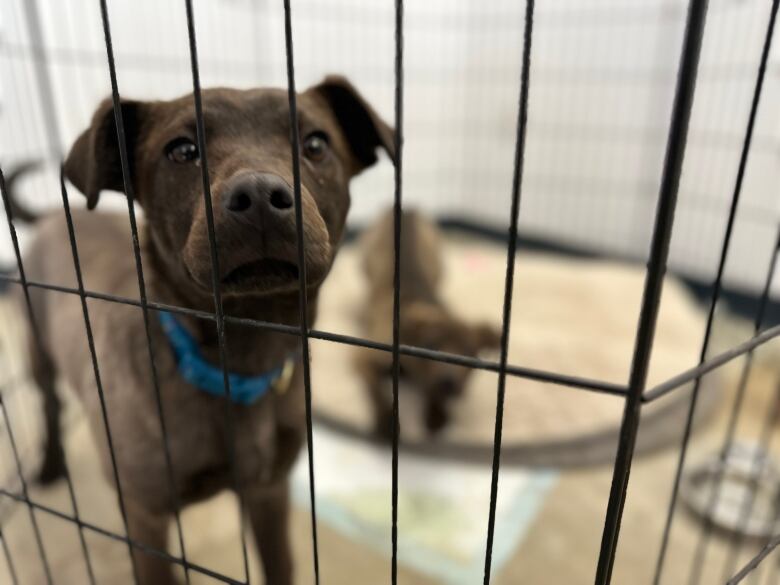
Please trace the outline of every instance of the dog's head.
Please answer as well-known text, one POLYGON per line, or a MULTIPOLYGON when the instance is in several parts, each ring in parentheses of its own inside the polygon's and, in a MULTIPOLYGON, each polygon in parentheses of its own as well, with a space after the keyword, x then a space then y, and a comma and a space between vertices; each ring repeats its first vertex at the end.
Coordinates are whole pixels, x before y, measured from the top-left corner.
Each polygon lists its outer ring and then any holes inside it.
MULTIPOLYGON (((414 303, 403 307, 400 324, 402 340, 404 344, 475 358, 483 351, 500 347, 500 332, 494 327, 484 323, 474 324, 465 322, 439 306, 425 303, 414 303)), ((462 396, 472 370, 459 365, 409 356, 401 356, 402 374, 422 393, 426 406, 426 425, 429 431, 436 432, 446 424, 448 418, 447 403, 462 396)))
MULTIPOLYGON (((202 96, 207 161, 222 291, 227 295, 264 294, 293 290, 298 286, 298 261, 289 104, 286 89, 233 90, 220 88, 204 90, 202 96)), ((172 275, 190 280, 203 292, 211 291, 212 271, 202 176, 203 157, 198 148, 194 102, 191 95, 170 101, 122 101, 121 106, 133 194, 144 209, 152 244, 172 275)), ((301 194, 307 286, 316 287, 327 275, 342 233, 349 205, 349 179, 377 161, 376 149, 382 147, 394 159, 393 132, 349 83, 342 77, 330 77, 297 96, 300 149, 301 194)), ((125 191, 114 113, 111 100, 106 100, 98 109, 89 128, 75 142, 65 164, 66 177, 87 196, 89 209, 96 207, 101 190, 125 191)))

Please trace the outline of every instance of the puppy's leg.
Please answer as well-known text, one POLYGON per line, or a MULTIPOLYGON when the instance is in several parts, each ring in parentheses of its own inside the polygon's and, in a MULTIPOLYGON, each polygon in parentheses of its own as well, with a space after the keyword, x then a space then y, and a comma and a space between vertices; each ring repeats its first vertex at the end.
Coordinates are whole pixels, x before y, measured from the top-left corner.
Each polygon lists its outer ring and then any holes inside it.
POLYGON ((61 437, 61 415, 62 405, 55 387, 56 372, 50 357, 32 339, 30 344, 31 372, 34 380, 41 392, 44 404, 45 430, 45 438, 43 462, 38 477, 39 482, 45 485, 52 483, 65 475, 66 471, 66 462, 61 437))
POLYGON ((369 381, 368 390, 371 398, 374 415, 374 427, 377 438, 388 441, 392 441, 394 430, 394 421, 392 395, 388 391, 381 375, 377 374, 369 381))
POLYGON ((262 561, 266 585, 291 585, 293 581, 293 567, 291 547, 289 537, 289 487, 286 480, 269 489, 259 490, 250 490, 245 494, 249 517, 262 561))
MULTIPOLYGON (((162 551, 167 551, 167 530, 170 517, 166 514, 156 514, 149 511, 139 504, 126 500, 126 507, 128 526, 128 535, 131 540, 142 545, 162 551)), ((140 585, 175 585, 177 582, 174 576, 172 563, 158 556, 146 552, 134 546, 132 558, 140 585)))
POLYGON ((371 402, 374 419, 374 430, 377 437, 382 440, 391 440, 393 436, 393 410, 392 395, 388 392, 385 383, 385 374, 391 370, 392 364, 382 357, 377 357, 375 352, 369 353, 369 350, 362 350, 357 354, 356 365, 358 370, 362 377, 371 402))
POLYGON ((426 430, 432 435, 436 435, 448 424, 450 417, 447 405, 443 399, 439 398, 432 398, 425 406, 424 417, 426 430))

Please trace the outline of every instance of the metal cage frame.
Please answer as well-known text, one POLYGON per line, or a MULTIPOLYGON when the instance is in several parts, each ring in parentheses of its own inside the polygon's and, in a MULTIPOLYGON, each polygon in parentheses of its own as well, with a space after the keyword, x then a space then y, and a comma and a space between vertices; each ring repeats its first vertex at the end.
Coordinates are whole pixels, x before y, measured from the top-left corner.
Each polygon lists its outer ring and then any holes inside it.
MULTIPOLYGON (((98 293, 84 288, 65 180, 60 176, 61 195, 79 287, 71 288, 27 280, 3 175, 0 169, 0 188, 18 269, 18 276, 0 275, 0 280, 22 286, 35 342, 41 342, 29 295, 31 287, 80 297, 122 516, 126 527, 126 518, 91 328, 87 298, 138 306, 143 312, 153 382, 166 453, 169 484, 174 495, 170 456, 149 324, 149 311, 168 311, 214 322, 218 332, 220 359, 226 393, 231 394, 226 362, 225 323, 236 323, 300 337, 305 394, 312 543, 315 583, 319 584, 319 567, 312 422, 309 338, 392 353, 393 360, 392 523, 391 583, 397 584, 399 415, 399 356, 414 356, 498 373, 494 443, 483 584, 490 584, 497 495, 500 476, 503 410, 507 375, 620 397, 625 403, 595 579, 596 585, 610 584, 642 407, 691 383, 693 387, 653 582, 660 584, 702 377, 739 356, 746 356, 720 456, 724 457, 732 442, 755 349, 780 336, 780 326, 762 328, 775 266, 780 260, 780 229, 750 339, 713 357, 708 354, 716 307, 722 292, 722 282, 764 82, 780 0, 772 2, 716 274, 710 294, 705 333, 697 365, 650 389, 645 386, 659 309, 694 96, 709 0, 690 0, 679 67, 629 379, 624 385, 508 364, 508 347, 527 125, 535 0, 526 1, 522 64, 508 238, 500 355, 496 362, 401 344, 399 337, 400 258, 404 127, 404 0, 395 0, 395 143, 397 158, 394 174, 394 303, 391 345, 310 328, 307 318, 299 152, 291 10, 291 0, 283 0, 286 58, 298 250, 300 327, 225 316, 217 278, 219 274, 202 110, 198 52, 192 0, 185 0, 198 145, 202 157, 201 174, 212 266, 214 311, 206 312, 153 302, 147 299, 132 192, 107 0, 99 0, 120 154, 136 266, 140 300, 98 293)), ((238 581, 187 560, 178 509, 175 516, 181 554, 180 558, 81 520, 70 476, 66 477, 73 512, 71 516, 30 499, 7 409, 0 394, 0 409, 8 430, 21 488, 19 493, 0 488, 0 494, 28 507, 42 566, 49 584, 53 581, 35 514, 37 510, 78 525, 83 554, 91 584, 96 583, 84 534, 86 530, 125 543, 130 551, 137 549, 182 566, 188 583, 192 571, 225 583, 243 585, 249 582, 248 556, 242 521, 241 540, 245 578, 238 581)), ((35 73, 41 96, 51 152, 62 159, 49 81, 42 60, 38 58, 35 73)), ((725 579, 729 585, 742 582, 780 542, 778 534, 741 570, 735 571, 741 539, 734 537, 725 579)), ((704 524, 688 582, 699 583, 706 549, 713 527, 711 519, 704 524)), ((775 414, 780 411, 780 386, 760 437, 767 446, 775 414)), ((26 2, 32 38, 42 47, 35 2, 26 2)), ((14 584, 18 583, 12 556, 0 526, 0 543, 14 584)), ((719 500, 721 477, 708 503, 710 514, 719 500)), ((228 428, 232 432, 231 409, 225 408, 228 428)), ((235 454, 232 448, 229 455, 235 471, 235 454)), ((753 501, 745 501, 745 511, 749 513, 753 501)), ((234 472, 234 487, 241 498, 234 472)))

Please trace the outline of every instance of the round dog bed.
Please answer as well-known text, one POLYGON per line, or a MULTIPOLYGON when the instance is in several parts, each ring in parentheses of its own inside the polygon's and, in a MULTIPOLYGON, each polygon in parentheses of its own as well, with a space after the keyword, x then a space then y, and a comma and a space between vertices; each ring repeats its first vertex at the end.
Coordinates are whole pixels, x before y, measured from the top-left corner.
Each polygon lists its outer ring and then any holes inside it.
MULTIPOLYGON (((644 281, 644 267, 609 261, 573 259, 553 254, 521 251, 517 256, 508 363, 558 373, 587 377, 625 385, 628 380, 644 281)), ((623 398, 507 376, 504 414, 502 463, 525 465, 562 466, 604 463, 613 459, 624 405, 623 398)), ((401 446, 407 450, 455 459, 490 462, 492 458, 497 388, 497 373, 474 370, 465 397, 454 405, 452 423, 434 439, 424 433, 415 394, 401 390, 401 446)), ((448 237, 444 253, 446 270, 442 294, 452 309, 463 317, 500 326, 506 261, 506 249, 482 240, 448 237)), ((312 342, 313 415, 318 422, 344 433, 372 440, 373 420, 368 398, 352 363, 352 346, 317 339, 312 342)), ((648 388, 696 364, 702 340, 704 317, 682 285, 667 277, 649 371, 648 388)), ((344 247, 321 294, 318 329, 363 337, 356 314, 367 300, 355 245, 344 247)), ((640 452, 659 448, 678 440, 687 412, 691 392, 688 387, 644 407, 637 447, 640 452)), ((696 420, 709 416, 717 402, 716 376, 704 378, 696 420)))

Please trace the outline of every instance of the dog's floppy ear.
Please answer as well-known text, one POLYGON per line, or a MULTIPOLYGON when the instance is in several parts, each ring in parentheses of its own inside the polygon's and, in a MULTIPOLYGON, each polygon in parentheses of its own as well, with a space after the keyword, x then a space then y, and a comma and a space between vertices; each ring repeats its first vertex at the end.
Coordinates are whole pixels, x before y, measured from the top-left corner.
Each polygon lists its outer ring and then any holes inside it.
POLYGON ((346 78, 336 75, 329 75, 319 84, 308 90, 321 95, 327 102, 343 131, 357 163, 356 173, 377 162, 376 149, 381 146, 388 154, 391 160, 395 163, 395 149, 393 129, 383 121, 346 78))
MULTIPOLYGON (((100 192, 107 189, 125 192, 112 99, 108 97, 100 104, 93 117, 91 125, 76 139, 65 162, 64 169, 65 175, 87 198, 87 209, 93 209, 97 204, 100 192)), ((142 102, 127 100, 122 100, 121 105, 131 176, 133 175, 135 146, 141 118, 142 102)))

